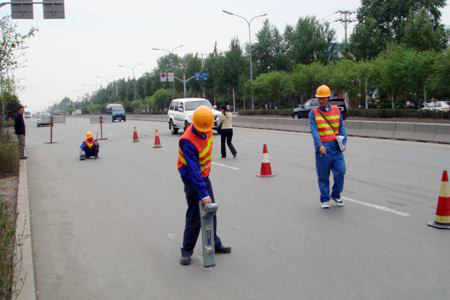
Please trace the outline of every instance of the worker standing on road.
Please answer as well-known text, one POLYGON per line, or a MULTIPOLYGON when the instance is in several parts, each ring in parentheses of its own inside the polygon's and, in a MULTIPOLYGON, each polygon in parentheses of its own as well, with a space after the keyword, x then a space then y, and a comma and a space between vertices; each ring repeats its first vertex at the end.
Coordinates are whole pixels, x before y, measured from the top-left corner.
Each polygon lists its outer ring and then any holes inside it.
POLYGON ((344 176, 346 171, 346 167, 343 153, 347 140, 347 136, 342 116, 338 105, 329 105, 329 100, 331 93, 330 88, 324 84, 316 90, 316 96, 319 100, 319 106, 312 110, 309 115, 309 121, 311 132, 314 142, 315 148, 316 168, 320 192, 321 208, 326 209, 330 208, 329 202, 330 198, 336 202, 338 206, 342 207, 344 205, 341 196, 344 185, 344 176), (330 173, 330 169, 333 172, 334 184, 330 195, 330 185, 329 181, 330 173))
MULTIPOLYGON (((189 126, 179 140, 179 146, 178 167, 184 186, 188 208, 186 214, 186 218, 183 242, 181 250, 181 255, 180 264, 188 266, 191 262, 191 258, 201 228, 201 224, 199 208, 199 200, 204 205, 215 202, 211 183, 209 177, 212 160, 213 136, 212 130, 214 121, 213 113, 211 109, 206 106, 200 106, 195 111, 193 115, 193 124, 189 126)), ((215 253, 231 253, 231 247, 224 247, 220 239, 217 235, 217 223, 216 216, 214 216, 214 226, 215 248, 215 253)))
POLYGON ((86 138, 83 141, 80 147, 80 160, 84 160, 86 158, 90 158, 92 155, 96 159, 98 158, 99 148, 100 146, 96 139, 93 136, 92 132, 89 130, 86 134, 86 138))

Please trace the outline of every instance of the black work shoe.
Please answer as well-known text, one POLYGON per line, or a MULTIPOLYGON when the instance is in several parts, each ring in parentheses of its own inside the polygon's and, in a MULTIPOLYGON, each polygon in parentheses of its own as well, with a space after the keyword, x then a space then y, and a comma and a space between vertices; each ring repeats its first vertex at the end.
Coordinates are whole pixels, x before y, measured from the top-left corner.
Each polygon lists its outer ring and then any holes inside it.
POLYGON ((190 265, 191 263, 191 257, 189 256, 182 256, 180 259, 180 264, 183 265, 190 265))
POLYGON ((23 159, 23 160, 28 158, 26 157, 28 156, 24 156, 19 159, 23 159))
POLYGON ((238 153, 234 153, 233 156, 233 158, 236 158, 237 154, 238 153))
POLYGON ((218 254, 227 254, 231 253, 232 249, 231 247, 225 247, 223 246, 219 248, 214 249, 216 250, 214 251, 218 254))

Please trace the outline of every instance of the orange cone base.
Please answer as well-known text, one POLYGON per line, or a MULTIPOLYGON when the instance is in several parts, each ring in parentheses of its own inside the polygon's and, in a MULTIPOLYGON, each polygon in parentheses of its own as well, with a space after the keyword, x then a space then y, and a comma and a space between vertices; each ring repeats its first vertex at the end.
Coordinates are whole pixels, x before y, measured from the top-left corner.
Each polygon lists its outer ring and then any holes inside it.
POLYGON ((272 172, 270 163, 266 162, 267 163, 263 162, 261 165, 261 169, 260 174, 257 174, 258 177, 272 177, 276 175, 272 173, 272 172))
POLYGON ((255 176, 260 177, 272 177, 276 176, 276 174, 264 175, 258 174, 255 176))
POLYGON ((432 221, 427 224, 427 225, 431 227, 433 227, 439 229, 450 229, 450 224, 444 224, 438 223, 434 221, 432 221))
POLYGON ((162 146, 160 145, 154 145, 153 148, 162 148, 162 146))

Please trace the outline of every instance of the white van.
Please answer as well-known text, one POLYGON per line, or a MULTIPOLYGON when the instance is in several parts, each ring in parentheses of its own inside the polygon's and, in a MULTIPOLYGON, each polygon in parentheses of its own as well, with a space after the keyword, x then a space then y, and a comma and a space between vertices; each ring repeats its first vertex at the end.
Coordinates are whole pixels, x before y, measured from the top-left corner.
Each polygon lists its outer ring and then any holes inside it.
POLYGON ((196 108, 202 105, 205 105, 209 107, 213 110, 214 118, 214 125, 213 129, 216 129, 217 120, 221 112, 213 108, 209 100, 201 98, 181 98, 179 99, 175 99, 171 101, 168 112, 168 118, 169 128, 173 134, 177 134, 179 129, 182 128, 184 131, 191 123, 193 114, 196 108))

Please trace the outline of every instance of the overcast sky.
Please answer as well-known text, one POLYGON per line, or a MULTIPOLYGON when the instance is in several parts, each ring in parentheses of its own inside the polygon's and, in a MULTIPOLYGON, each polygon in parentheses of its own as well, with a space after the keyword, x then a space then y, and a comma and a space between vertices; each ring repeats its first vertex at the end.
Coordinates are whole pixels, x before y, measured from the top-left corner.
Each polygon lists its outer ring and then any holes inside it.
MULTIPOLYGON (((166 1, 150 0, 66 0, 66 20, 42 20, 42 5, 35 5, 35 20, 17 20, 20 31, 24 32, 34 26, 40 30, 27 44, 25 68, 16 71, 15 75, 25 89, 19 92, 20 99, 32 112, 43 109, 67 96, 76 99, 83 94, 94 90, 105 84, 105 80, 96 77, 99 76, 120 78, 131 77, 131 70, 117 66, 142 64, 136 71, 136 77, 154 68, 158 57, 165 53, 151 50, 153 47, 171 49, 181 44, 185 45, 175 52, 180 55, 192 52, 210 53, 216 41, 220 50, 226 50, 232 37, 238 37, 242 44, 248 42, 248 31, 246 23, 241 19, 222 13, 224 9, 249 18, 267 12, 270 23, 275 25, 282 31, 287 24, 294 25, 300 16, 314 15, 321 20, 329 21, 336 31, 339 41, 344 39, 343 25, 334 21, 339 17, 335 12, 340 9, 357 10, 360 0, 337 1, 333 0, 277 0, 230 0, 226 1, 200 0, 183 1, 177 0, 166 1)), ((263 18, 252 22, 252 40, 257 32, 262 26, 263 18)), ((450 25, 450 8, 448 4, 444 11, 443 22, 450 25)), ((7 6, 1 9, 2 16, 8 14, 10 8, 7 6)))

